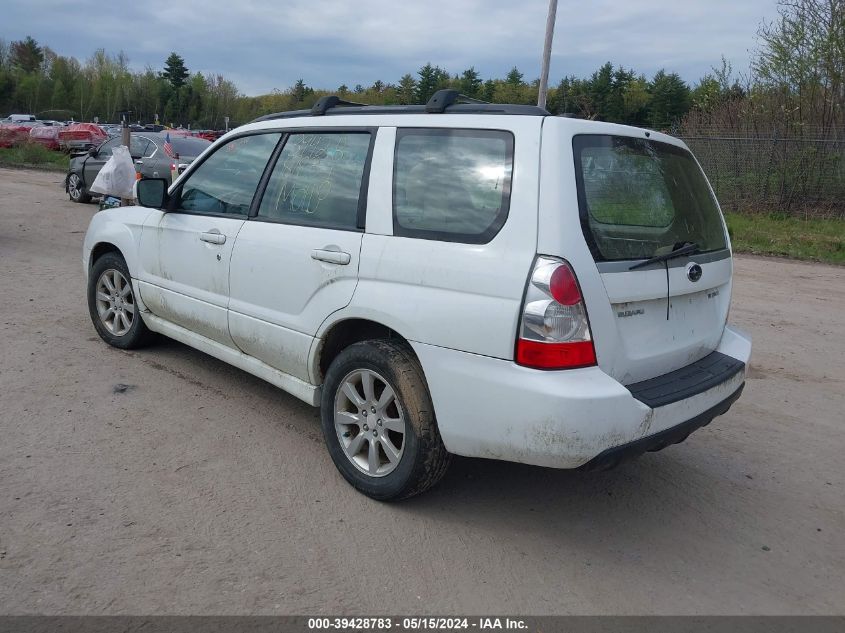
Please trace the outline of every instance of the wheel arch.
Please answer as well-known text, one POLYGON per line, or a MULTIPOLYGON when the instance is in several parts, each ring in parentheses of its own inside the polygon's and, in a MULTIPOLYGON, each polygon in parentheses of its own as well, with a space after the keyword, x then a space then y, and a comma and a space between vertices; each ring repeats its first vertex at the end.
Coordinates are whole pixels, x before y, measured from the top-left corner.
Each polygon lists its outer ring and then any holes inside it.
POLYGON ((88 263, 89 270, 101 256, 111 252, 115 252, 122 256, 126 260, 125 256, 121 251, 119 247, 108 241, 99 241, 92 248, 88 263))
POLYGON ((385 324, 383 320, 359 316, 346 316, 324 323, 312 347, 309 371, 313 384, 322 384, 325 375, 332 361, 348 346, 360 341, 375 339, 385 339, 399 342, 407 347, 411 354, 416 358, 415 354, 408 338, 402 334, 394 327, 385 324))
POLYGON ((86 275, 89 271, 95 259, 110 251, 118 251, 125 261, 131 276, 137 280, 140 268, 138 253, 143 223, 150 210, 137 207, 121 207, 98 212, 94 215, 85 237, 83 249, 83 257, 86 275))

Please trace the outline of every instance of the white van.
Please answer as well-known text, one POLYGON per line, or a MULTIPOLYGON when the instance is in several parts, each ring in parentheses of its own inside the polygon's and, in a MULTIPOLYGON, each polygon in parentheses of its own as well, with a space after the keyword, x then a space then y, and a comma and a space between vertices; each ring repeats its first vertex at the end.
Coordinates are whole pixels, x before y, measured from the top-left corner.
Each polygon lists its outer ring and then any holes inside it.
POLYGON ((343 476, 361 492, 378 499, 403 498, 423 491, 441 479, 452 453, 561 468, 595 469, 678 442, 728 409, 741 393, 751 348, 750 337, 727 325, 733 275, 730 242, 718 204, 698 163, 683 142, 663 134, 620 125, 556 117, 537 107, 463 103, 455 91, 440 91, 426 106, 364 107, 326 96, 310 110, 268 116, 230 132, 204 152, 171 187, 165 179, 139 181, 139 206, 103 210, 93 218, 85 239, 83 259, 91 318, 100 336, 111 345, 127 349, 148 343, 153 332, 171 337, 271 382, 322 411, 323 433, 332 459, 343 476))

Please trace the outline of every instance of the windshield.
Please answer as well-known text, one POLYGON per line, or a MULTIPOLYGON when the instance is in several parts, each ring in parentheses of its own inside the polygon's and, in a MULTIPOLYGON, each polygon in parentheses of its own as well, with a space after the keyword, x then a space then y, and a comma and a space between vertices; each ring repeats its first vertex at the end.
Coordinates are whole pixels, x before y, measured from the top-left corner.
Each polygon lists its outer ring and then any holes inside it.
POLYGON ((596 261, 647 259, 678 244, 695 243, 701 252, 720 250, 727 247, 721 216, 703 173, 690 153, 675 145, 631 137, 603 135, 576 135, 573 140, 578 195, 582 227, 596 261))

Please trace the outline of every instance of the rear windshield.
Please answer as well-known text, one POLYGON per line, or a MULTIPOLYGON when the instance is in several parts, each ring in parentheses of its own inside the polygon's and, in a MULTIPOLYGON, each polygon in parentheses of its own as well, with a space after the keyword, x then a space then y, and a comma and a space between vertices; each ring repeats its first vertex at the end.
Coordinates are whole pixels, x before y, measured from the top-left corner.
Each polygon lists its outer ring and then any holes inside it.
POLYGON ((181 156, 191 157, 195 157, 202 153, 211 143, 207 140, 196 138, 171 137, 171 141, 174 151, 181 156))
POLYGON ((688 151, 671 144, 628 137, 604 135, 576 135, 573 144, 581 223, 596 261, 645 259, 688 242, 697 244, 701 252, 721 250, 727 247, 721 216, 701 169, 688 151))

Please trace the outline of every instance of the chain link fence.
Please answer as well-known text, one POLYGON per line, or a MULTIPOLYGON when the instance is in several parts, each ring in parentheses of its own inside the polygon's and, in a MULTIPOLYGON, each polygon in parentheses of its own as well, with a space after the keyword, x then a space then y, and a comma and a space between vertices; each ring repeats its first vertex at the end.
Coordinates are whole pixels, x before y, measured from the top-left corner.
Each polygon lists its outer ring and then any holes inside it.
POLYGON ((742 212, 768 212, 803 217, 832 217, 845 218, 845 137, 835 134, 833 138, 793 138, 782 136, 767 138, 723 135, 703 136, 682 136, 700 162, 724 210, 742 212))

